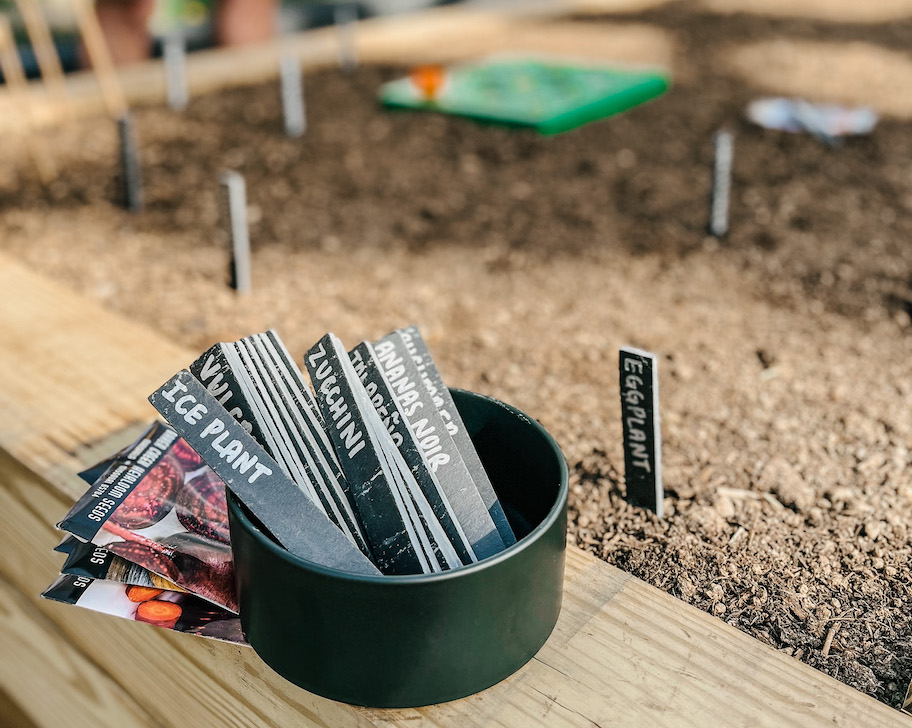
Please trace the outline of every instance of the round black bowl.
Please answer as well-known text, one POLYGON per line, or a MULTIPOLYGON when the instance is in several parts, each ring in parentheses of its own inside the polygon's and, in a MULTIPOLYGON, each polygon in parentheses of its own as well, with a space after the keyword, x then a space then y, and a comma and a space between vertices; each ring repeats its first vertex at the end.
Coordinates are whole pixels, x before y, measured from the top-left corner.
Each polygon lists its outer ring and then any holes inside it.
POLYGON ((407 576, 359 576, 331 569, 294 557, 259 530, 229 491, 228 505, 242 626, 253 648, 269 666, 296 685, 331 699, 373 707, 412 707, 448 701, 483 690, 512 674, 534 656, 550 635, 560 612, 564 566, 568 472, 566 462, 556 442, 539 424, 516 409, 491 398, 460 390, 452 390, 454 400, 519 541, 499 554, 472 565, 439 574, 407 576))

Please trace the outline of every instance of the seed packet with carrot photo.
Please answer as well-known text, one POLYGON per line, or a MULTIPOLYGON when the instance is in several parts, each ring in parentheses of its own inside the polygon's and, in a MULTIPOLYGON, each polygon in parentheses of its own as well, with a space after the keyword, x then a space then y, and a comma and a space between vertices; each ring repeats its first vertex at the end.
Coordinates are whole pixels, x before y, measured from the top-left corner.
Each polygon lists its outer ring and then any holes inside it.
POLYGON ((224 484, 175 431, 166 425, 156 422, 131 446, 113 458, 107 468, 57 526, 174 583, 187 590, 233 612, 237 611, 224 484))
POLYGON ((237 615, 190 594, 154 588, 93 579, 87 577, 61 574, 42 595, 44 598, 176 631, 239 644, 247 644, 237 615))

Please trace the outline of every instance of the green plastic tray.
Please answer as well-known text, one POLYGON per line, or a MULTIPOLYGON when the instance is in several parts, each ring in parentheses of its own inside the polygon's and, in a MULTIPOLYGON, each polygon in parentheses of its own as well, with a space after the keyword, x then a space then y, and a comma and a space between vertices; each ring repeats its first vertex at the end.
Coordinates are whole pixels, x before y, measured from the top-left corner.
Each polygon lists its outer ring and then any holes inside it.
POLYGON ((380 101, 390 107, 428 110, 464 116, 498 124, 530 126, 547 135, 556 134, 627 110, 661 95, 670 85, 669 75, 662 71, 588 65, 553 59, 493 59, 447 69, 446 80, 436 98, 428 100, 408 77, 382 85, 379 93, 380 101))

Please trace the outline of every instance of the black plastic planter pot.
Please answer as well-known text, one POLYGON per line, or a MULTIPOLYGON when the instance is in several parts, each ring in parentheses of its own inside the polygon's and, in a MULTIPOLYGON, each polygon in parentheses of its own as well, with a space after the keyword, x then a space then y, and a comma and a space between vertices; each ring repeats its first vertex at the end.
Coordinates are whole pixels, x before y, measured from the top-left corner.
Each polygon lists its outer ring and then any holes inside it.
POLYGON ((340 701, 374 707, 414 707, 453 700, 483 690, 512 674, 534 656, 550 635, 560 612, 564 566, 568 470, 557 444, 541 426, 516 409, 488 397, 460 390, 451 392, 519 541, 498 555, 472 565, 434 575, 398 576, 360 576, 329 569, 294 557, 261 532, 229 493, 228 504, 242 625, 251 644, 266 663, 290 681, 310 691, 340 701))

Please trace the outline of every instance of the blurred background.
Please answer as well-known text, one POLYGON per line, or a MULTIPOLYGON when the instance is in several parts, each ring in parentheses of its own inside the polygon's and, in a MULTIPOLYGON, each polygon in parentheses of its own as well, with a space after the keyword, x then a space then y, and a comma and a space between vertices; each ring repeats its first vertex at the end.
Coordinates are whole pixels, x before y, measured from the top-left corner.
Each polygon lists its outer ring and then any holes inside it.
MULTIPOLYGON (((359 19, 404 13, 428 7, 456 3, 460 0, 361 0, 355 3, 330 3, 311 0, 280 0, 278 12, 277 33, 289 33, 333 24, 335 8, 342 5, 354 10, 359 19)), ((153 42, 152 57, 160 56, 162 40, 167 36, 178 33, 185 36, 189 51, 215 46, 214 21, 218 0, 156 0, 148 25, 153 42)), ((51 29, 65 71, 70 72, 81 68, 77 28, 70 0, 41 0, 41 5, 51 29)), ((29 78, 39 78, 40 72, 15 0, 0 0, 0 13, 7 14, 12 23, 22 61, 29 78)))

